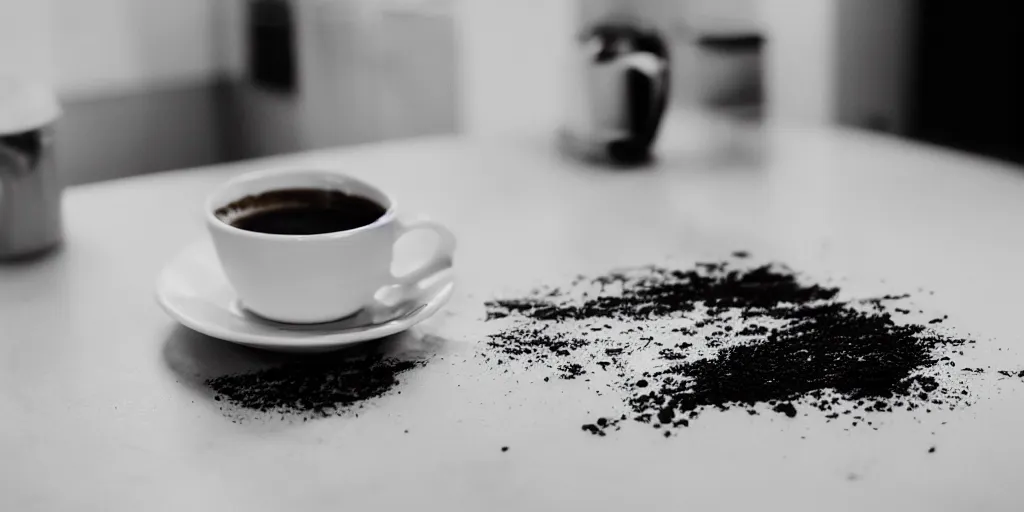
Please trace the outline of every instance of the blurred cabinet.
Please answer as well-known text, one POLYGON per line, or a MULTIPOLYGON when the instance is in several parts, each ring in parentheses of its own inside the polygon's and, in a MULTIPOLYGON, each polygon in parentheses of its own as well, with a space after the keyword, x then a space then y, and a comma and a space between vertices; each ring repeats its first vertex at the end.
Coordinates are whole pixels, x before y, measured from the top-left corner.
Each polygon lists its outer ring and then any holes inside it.
POLYGON ((456 128, 456 103, 457 99, 454 21, 449 2, 422 2, 408 3, 356 0, 320 0, 307 11, 309 31, 302 35, 305 103, 308 112, 306 129, 315 145, 347 144, 453 132, 456 128))

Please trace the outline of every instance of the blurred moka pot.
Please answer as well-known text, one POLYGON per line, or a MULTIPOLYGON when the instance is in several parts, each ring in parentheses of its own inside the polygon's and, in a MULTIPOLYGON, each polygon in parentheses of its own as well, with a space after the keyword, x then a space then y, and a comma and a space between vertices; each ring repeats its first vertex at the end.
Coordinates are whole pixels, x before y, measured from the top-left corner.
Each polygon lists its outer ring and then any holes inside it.
POLYGON ((646 163, 651 157, 651 150, 668 103, 669 87, 669 62, 667 45, 657 30, 629 16, 610 16, 598 20, 584 28, 577 39, 569 65, 569 90, 567 96, 568 111, 560 135, 562 144, 570 153, 588 159, 623 165, 646 163))
POLYGON ((51 90, 39 85, 0 77, 0 260, 26 258, 43 252, 57 245, 62 239, 61 200, 62 187, 54 161, 53 138, 53 124, 60 115, 59 105, 51 90))

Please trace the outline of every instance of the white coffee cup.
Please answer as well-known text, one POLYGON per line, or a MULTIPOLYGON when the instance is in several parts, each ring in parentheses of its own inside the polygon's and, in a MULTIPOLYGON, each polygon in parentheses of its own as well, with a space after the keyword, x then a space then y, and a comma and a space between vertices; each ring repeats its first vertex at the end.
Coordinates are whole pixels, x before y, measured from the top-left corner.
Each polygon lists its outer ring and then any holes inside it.
POLYGON ((206 222, 222 267, 244 308, 266 319, 289 323, 322 323, 345 318, 375 304, 379 292, 393 286, 413 290, 417 285, 451 266, 455 245, 454 235, 443 226, 428 219, 399 217, 395 201, 374 186, 336 172, 313 170, 274 170, 244 174, 227 182, 210 195, 205 206, 206 222), (308 235, 284 235, 249 231, 234 226, 216 215, 217 210, 246 197, 271 191, 288 189, 318 189, 339 191, 372 200, 386 209, 384 215, 370 224, 350 230, 308 235), (428 230, 437 233, 439 242, 432 257, 414 270, 401 276, 392 274, 393 248, 400 237, 414 230, 428 230))

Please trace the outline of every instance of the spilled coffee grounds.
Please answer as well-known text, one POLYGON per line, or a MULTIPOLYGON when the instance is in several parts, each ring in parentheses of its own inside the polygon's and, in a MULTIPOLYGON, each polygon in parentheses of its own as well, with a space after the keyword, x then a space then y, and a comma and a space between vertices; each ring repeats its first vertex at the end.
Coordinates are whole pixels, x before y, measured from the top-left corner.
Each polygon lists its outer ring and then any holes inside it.
POLYGON ((687 270, 647 267, 576 280, 566 287, 537 289, 525 296, 487 302, 487 320, 501 324, 501 329, 490 337, 485 358, 552 372, 562 379, 592 377, 622 393, 624 414, 609 414, 581 426, 584 431, 602 435, 628 418, 658 428, 684 428, 706 411, 741 408, 754 415, 766 412, 792 417, 815 414, 827 421, 844 420, 850 426, 875 426, 869 415, 902 410, 928 412, 970 404, 964 373, 956 371, 953 358, 969 341, 939 333, 937 322, 908 320, 899 303, 910 298, 906 294, 859 299, 843 298, 838 288, 813 283, 783 265, 743 266, 749 254, 737 251, 733 261, 701 264, 687 270))
POLYGON ((420 361, 399 359, 376 354, 364 354, 356 356, 332 355, 291 361, 277 367, 251 372, 208 379, 206 383, 215 393, 214 399, 235 408, 284 415, 296 415, 308 418, 341 414, 361 406, 366 401, 386 395, 398 384, 400 375, 422 364, 420 361))
MULTIPOLYGON (((708 412, 739 409, 741 414, 815 418, 849 427, 878 428, 877 415, 901 411, 920 413, 969 405, 973 399, 966 382, 983 369, 958 366, 954 360, 971 341, 947 335, 945 324, 908 305, 909 295, 849 298, 837 287, 818 284, 782 265, 750 265, 750 255, 738 252, 731 261, 700 264, 688 269, 645 267, 576 279, 572 282, 486 303, 487 321, 496 328, 481 353, 496 371, 514 373, 519 378, 532 372, 548 386, 567 381, 580 382, 596 393, 621 397, 620 406, 582 423, 580 430, 602 436, 631 422, 649 424, 668 438, 708 412)), ((274 368, 213 378, 206 381, 225 410, 308 418, 353 413, 373 400, 395 392, 403 374, 425 363, 427 359, 400 358, 374 352, 291 359, 274 368)), ((998 372, 1006 378, 1024 378, 1024 371, 1010 369, 998 372)))

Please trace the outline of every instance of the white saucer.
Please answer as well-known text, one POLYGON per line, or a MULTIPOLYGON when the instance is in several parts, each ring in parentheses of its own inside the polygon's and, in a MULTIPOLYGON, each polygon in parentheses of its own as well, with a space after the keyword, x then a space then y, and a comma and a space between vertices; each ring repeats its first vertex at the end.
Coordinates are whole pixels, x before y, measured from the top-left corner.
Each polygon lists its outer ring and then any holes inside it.
POLYGON ((163 269, 158 279, 156 293, 158 302, 171 317, 187 327, 209 336, 251 347, 282 352, 325 352, 361 342, 385 337, 408 329, 433 315, 449 300, 454 288, 454 281, 451 269, 441 273, 430 286, 392 306, 381 305, 335 322, 305 325, 279 323, 258 317, 241 307, 220 266, 211 242, 204 238, 183 250, 163 269))

